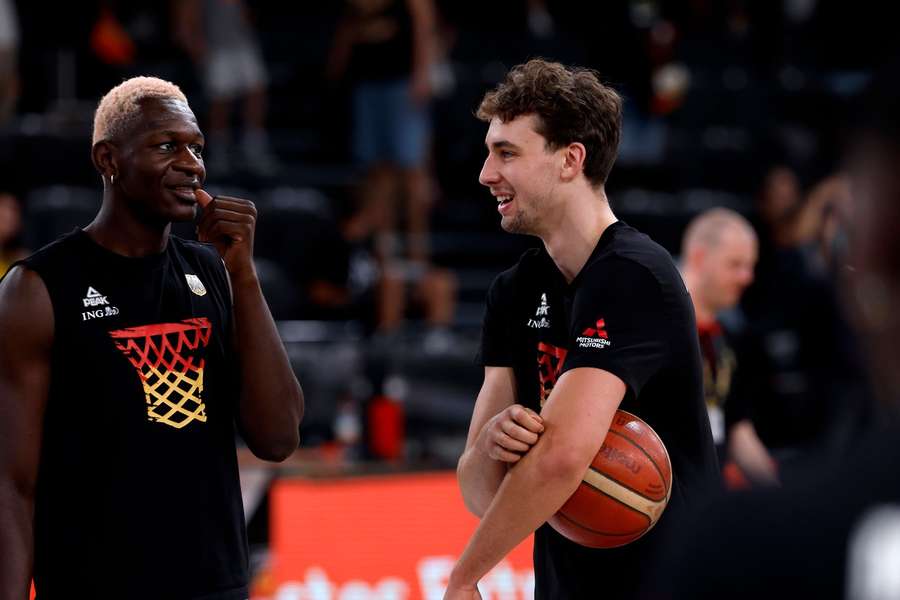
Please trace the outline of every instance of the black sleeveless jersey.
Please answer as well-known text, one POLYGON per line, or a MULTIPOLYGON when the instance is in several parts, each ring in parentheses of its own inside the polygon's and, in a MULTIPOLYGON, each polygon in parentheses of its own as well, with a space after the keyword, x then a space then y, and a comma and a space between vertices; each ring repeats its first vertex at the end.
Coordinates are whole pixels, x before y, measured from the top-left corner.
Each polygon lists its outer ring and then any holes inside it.
POLYGON ((235 449, 236 367, 231 349, 231 302, 225 268, 213 247, 171 237, 164 253, 142 258, 127 258, 100 247, 84 232, 76 229, 22 262, 40 275, 50 294, 55 321, 50 383, 35 501, 35 584, 39 600, 89 595, 93 598, 246 599, 248 571, 247 546, 235 449))

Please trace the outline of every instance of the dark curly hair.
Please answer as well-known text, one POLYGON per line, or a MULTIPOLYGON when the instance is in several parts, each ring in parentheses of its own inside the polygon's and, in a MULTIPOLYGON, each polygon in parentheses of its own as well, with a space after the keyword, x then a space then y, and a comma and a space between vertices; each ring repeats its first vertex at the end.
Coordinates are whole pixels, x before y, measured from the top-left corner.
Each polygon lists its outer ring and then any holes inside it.
POLYGON ((537 132, 546 139, 548 147, 555 150, 574 142, 581 142, 586 148, 584 174, 595 187, 605 184, 617 154, 622 123, 622 99, 615 90, 602 84, 596 72, 587 68, 570 67, 540 59, 534 59, 513 68, 499 85, 485 95, 476 113, 480 120, 489 121, 496 117, 506 123, 522 115, 535 114, 539 121, 537 132))

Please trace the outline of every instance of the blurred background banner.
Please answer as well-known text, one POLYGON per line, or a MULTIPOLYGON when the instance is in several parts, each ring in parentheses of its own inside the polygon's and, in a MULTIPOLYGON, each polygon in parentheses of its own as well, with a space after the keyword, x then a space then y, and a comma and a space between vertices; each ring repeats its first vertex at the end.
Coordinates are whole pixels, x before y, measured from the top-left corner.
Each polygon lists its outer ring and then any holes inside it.
MULTIPOLYGON (((453 564, 477 525, 477 521, 464 507, 455 476, 450 473, 432 473, 321 481, 302 479, 282 479, 273 485, 270 500, 271 547, 268 568, 257 578, 253 598, 279 600, 441 600, 453 564)), ((519 546, 483 580, 480 586, 485 600, 525 600, 533 597, 532 542, 530 538, 519 546)))

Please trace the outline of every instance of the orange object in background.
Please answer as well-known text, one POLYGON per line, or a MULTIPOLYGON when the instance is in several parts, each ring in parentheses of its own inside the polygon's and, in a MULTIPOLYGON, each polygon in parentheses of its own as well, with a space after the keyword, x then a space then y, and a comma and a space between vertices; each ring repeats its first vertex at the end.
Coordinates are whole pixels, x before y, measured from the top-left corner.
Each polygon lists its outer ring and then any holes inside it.
MULTIPOLYGON (((440 600, 452 567, 479 521, 465 510, 454 473, 445 473, 381 476, 339 480, 282 479, 274 484, 270 495, 271 559, 266 588, 272 599, 285 600, 395 599, 400 600, 440 600)), ((532 541, 530 537, 483 579, 480 586, 484 600, 529 600, 533 595, 532 541)), ((263 600, 262 596, 254 595, 254 600, 263 600)))
POLYGON ((136 50, 135 45, 127 32, 109 8, 103 8, 90 33, 90 46, 95 55, 106 64, 117 66, 125 66, 133 64, 135 60, 136 50))

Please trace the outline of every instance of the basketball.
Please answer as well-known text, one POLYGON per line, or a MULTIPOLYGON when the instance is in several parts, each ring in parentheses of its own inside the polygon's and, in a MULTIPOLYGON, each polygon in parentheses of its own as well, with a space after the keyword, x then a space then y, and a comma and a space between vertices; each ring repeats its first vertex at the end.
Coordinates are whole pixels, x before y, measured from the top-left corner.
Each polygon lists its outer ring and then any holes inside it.
POLYGON ((578 488, 562 507, 548 522, 556 531, 572 541, 584 546, 595 548, 610 548, 625 545, 639 538, 652 528, 661 515, 670 497, 672 484, 672 469, 667 450, 656 432, 640 418, 623 410, 617 410, 604 443, 592 462, 578 488))

